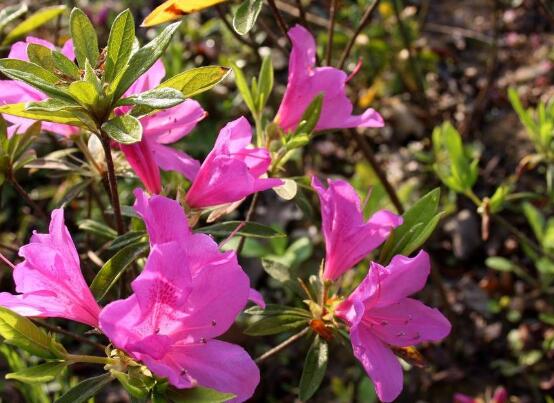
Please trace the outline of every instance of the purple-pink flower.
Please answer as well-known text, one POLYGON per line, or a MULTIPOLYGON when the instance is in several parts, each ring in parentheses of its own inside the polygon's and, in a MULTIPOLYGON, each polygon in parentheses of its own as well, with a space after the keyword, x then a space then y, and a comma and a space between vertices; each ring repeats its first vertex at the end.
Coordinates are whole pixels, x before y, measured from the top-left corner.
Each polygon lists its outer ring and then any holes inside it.
MULTIPOLYGON (((2 94, 0 94, 0 104, 9 104, 33 102, 41 101, 48 98, 45 94, 25 83, 14 80, 0 80, 0 88, 2 88, 2 94)), ((29 61, 27 50, 29 44, 36 44, 41 45, 50 49, 56 48, 52 43, 35 37, 27 37, 25 41, 16 42, 11 48, 8 58, 29 61)), ((13 134, 24 132, 36 121, 24 118, 3 114, 5 120, 12 124, 8 129, 8 135, 10 138, 13 134)), ((69 136, 77 133, 79 129, 72 126, 62 124, 47 122, 43 122, 42 127, 44 130, 64 136, 69 136)), ((60 52, 73 61, 75 57, 73 47, 73 42, 69 39, 60 52)))
MULTIPOLYGON (((199 121, 205 118, 207 114, 196 100, 188 99, 179 105, 140 119, 143 129, 143 136, 140 142, 130 145, 120 145, 120 148, 126 157, 129 163, 150 193, 160 193, 162 188, 160 174, 160 169, 168 171, 177 171, 192 181, 195 177, 201 164, 182 151, 166 146, 178 141, 191 132, 199 121)), ((166 73, 162 62, 158 60, 152 67, 131 86, 125 95, 127 96, 141 93, 154 88, 161 82, 166 73)), ((121 108, 125 110, 130 108, 121 108)))
POLYGON ((321 115, 316 127, 317 131, 331 129, 361 127, 382 127, 384 122, 381 116, 374 109, 368 109, 361 115, 352 115, 353 105, 346 95, 346 84, 348 80, 346 73, 338 69, 330 67, 315 67, 316 59, 316 46, 314 38, 307 29, 299 24, 289 30, 288 34, 292 42, 292 49, 289 61, 288 84, 282 101, 276 116, 275 121, 282 129, 288 132, 296 129, 304 112, 314 98, 320 94, 324 94, 321 115))
POLYGON ((89 289, 81 273, 79 258, 76 248, 64 223, 63 210, 59 209, 52 211, 52 217, 48 234, 42 234, 34 233, 29 244, 20 248, 19 255, 25 260, 16 266, 13 273, 17 294, 15 295, 6 292, 0 293, 0 306, 8 308, 21 315, 35 317, 55 317, 64 318, 80 322, 94 327, 98 327, 98 318, 100 309, 89 289))
POLYGON ((325 264, 323 277, 327 280, 335 280, 348 270, 352 268, 387 239, 393 229, 402 223, 402 217, 385 210, 378 211, 366 223, 364 219, 359 197, 353 187, 348 183, 342 180, 328 180, 329 186, 326 190, 317 178, 312 177, 312 186, 318 194, 321 205, 322 227, 325 240, 326 252, 325 264))
POLYGON ((218 246, 212 238, 203 234, 192 234, 186 223, 186 217, 178 202, 161 196, 147 197, 142 191, 138 191, 135 208, 145 221, 151 244, 151 251, 143 272, 132 283, 133 294, 127 299, 113 302, 104 308, 100 316, 100 327, 115 345, 143 363, 156 375, 167 378, 172 385, 178 388, 190 388, 198 385, 237 395, 235 401, 243 401, 252 396, 259 381, 259 370, 247 352, 239 346, 214 339, 227 331, 246 304, 250 293, 249 279, 239 265, 234 252, 220 252, 218 246))
POLYGON ((238 201, 251 194, 278 186, 284 183, 279 179, 263 178, 272 162, 269 152, 264 148, 255 148, 251 146, 252 134, 252 129, 246 118, 241 117, 226 125, 220 132, 213 149, 203 163, 186 196, 186 203, 193 208, 200 208, 221 205, 238 201))
MULTIPOLYGON (((490 400, 486 400, 490 403, 507 403, 509 398, 508 391, 503 387, 501 386, 496 388, 494 393, 490 400)), ((453 403, 479 403, 484 401, 479 398, 474 398, 470 396, 460 393, 456 393, 453 398, 453 403)))
POLYGON ((348 324, 354 353, 373 382, 380 400, 390 402, 397 398, 403 388, 403 374, 401 365, 389 346, 408 347, 427 341, 440 341, 448 335, 451 329, 449 321, 437 310, 429 307, 417 300, 408 297, 424 287, 430 271, 430 263, 428 255, 423 251, 413 258, 395 256, 386 268, 372 262, 368 275, 351 295, 336 308, 336 315, 348 324))

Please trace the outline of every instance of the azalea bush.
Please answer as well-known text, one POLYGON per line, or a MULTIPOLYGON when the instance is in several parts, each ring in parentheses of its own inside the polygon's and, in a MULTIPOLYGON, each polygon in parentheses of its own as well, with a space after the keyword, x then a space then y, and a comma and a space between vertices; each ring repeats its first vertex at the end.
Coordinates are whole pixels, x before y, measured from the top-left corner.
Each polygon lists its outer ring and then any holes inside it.
MULTIPOLYGON (((324 42, 298 6, 299 20, 289 24, 274 1, 247 0, 229 13, 216 1, 168 1, 157 6, 141 5, 145 18, 139 22, 136 9, 98 10, 52 6, 30 15, 26 6, 9 6, 0 10, 0 33, 7 56, 0 60, 0 180, 28 214, 27 229, 0 257, 9 271, 10 288, 0 294, 0 335, 5 341, 0 350, 9 368, 7 375, 27 402, 85 402, 116 386, 131 401, 173 402, 278 401, 264 386, 285 378, 289 399, 328 401, 330 371, 346 367, 343 379, 358 379, 358 400, 390 402, 402 397, 405 371, 437 371, 445 361, 424 351, 457 338, 452 323, 456 311, 436 262, 424 248, 457 198, 474 204, 474 213, 480 216, 482 241, 489 239, 492 222, 498 222, 515 235, 539 273, 537 277, 503 256, 490 256, 486 263, 494 270, 510 272, 545 295, 552 293, 551 221, 518 188, 523 169, 544 171, 544 194, 552 201, 553 177, 551 144, 554 118, 552 103, 541 103, 536 110, 525 110, 515 88, 507 95, 537 152, 528 156, 517 174, 503 181, 490 196, 475 189, 479 176, 479 147, 468 143, 451 123, 437 123, 428 143, 427 172, 436 184, 406 195, 406 183, 396 189, 368 142, 367 131, 386 129, 386 118, 369 104, 374 96, 369 91, 354 105, 350 85, 361 75, 393 66, 386 56, 369 65, 356 41, 380 3, 375 1, 363 7, 351 6, 362 17, 349 38, 335 37, 342 54, 333 56, 336 4, 333 0, 324 42), (203 29, 191 28, 199 12, 218 16, 227 31, 222 56, 210 63, 208 48, 201 59, 183 60, 183 44, 203 29), (342 168, 318 170, 316 144, 324 138, 352 139, 368 162, 346 175, 342 168), (521 207, 536 239, 503 218, 504 210, 521 207), (264 26, 264 38, 254 35, 264 12, 272 14, 277 34, 264 26), (56 18, 59 32, 49 41, 36 33, 56 18), (298 216, 302 228, 288 228, 283 214, 298 216), (286 354, 293 349, 297 363, 288 375, 286 354), (32 188, 22 185, 21 178, 39 178, 32 188), (287 74, 276 74, 279 57, 287 74), (436 298, 415 295, 427 288, 436 298), (274 48, 259 46, 273 36, 274 48), (47 190, 41 180, 58 184, 47 190), (275 89, 281 79, 285 90, 275 89)), ((425 93, 422 77, 434 62, 425 52, 414 54, 398 1, 381 3, 382 16, 398 17, 394 39, 407 46, 409 77, 404 84, 418 102, 425 93)), ((352 393, 331 382, 336 399, 353 400, 352 393)), ((492 399, 501 402, 508 394, 500 387, 492 399)), ((459 392, 453 399, 473 399, 459 392)))

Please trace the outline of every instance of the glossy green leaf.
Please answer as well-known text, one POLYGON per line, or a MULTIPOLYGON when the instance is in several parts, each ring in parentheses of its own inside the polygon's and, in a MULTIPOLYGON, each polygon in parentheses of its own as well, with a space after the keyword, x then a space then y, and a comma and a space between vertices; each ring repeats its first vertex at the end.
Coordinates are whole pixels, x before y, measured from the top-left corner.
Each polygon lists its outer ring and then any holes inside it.
POLYGON ((305 134, 310 134, 315 128, 319 120, 323 104, 323 94, 318 94, 310 103, 304 112, 296 130, 294 135, 305 134))
POLYGON ((78 80, 82 77, 79 69, 75 63, 69 59, 63 54, 57 51, 53 51, 52 55, 55 66, 59 73, 61 73, 69 78, 74 80, 78 80))
POLYGON ((117 236, 117 232, 110 227, 102 223, 90 219, 86 219, 79 222, 79 229, 108 239, 115 239, 117 236))
MULTIPOLYGON (((237 236, 241 236, 257 238, 265 238, 286 237, 286 234, 274 228, 254 222, 248 222, 243 225, 236 233, 237 236)), ((240 221, 228 221, 196 229, 196 232, 206 233, 215 236, 227 236, 235 231, 243 223, 240 221)))
POLYGON ((274 73, 272 61, 271 56, 268 55, 263 58, 262 64, 259 75, 258 80, 258 86, 257 91, 258 95, 257 106, 259 111, 263 111, 265 107, 267 101, 273 89, 274 81, 274 73))
POLYGON ((110 250, 118 250, 123 248, 131 244, 136 243, 147 236, 145 231, 130 231, 125 234, 121 235, 114 239, 108 248, 110 250))
POLYGON ((299 386, 299 397, 302 401, 306 401, 311 398, 318 389, 325 375, 327 367, 329 353, 327 342, 318 336, 316 336, 309 350, 305 360, 299 386))
POLYGON ((244 101, 249 109, 253 114, 257 114, 257 107, 250 89, 248 85, 247 81, 241 68, 233 62, 231 65, 234 73, 236 85, 244 101))
POLYGON ((55 65, 54 59, 52 54, 52 50, 44 46, 37 44, 32 43, 27 46, 27 53, 30 62, 40 66, 49 71, 54 72, 56 66, 55 65))
POLYGON ((143 132, 142 125, 138 119, 130 115, 123 115, 114 118, 103 124, 101 128, 109 137, 121 144, 133 144, 141 141, 143 132))
POLYGON ((127 64, 131 55, 135 38, 135 25, 133 16, 130 10, 126 9, 116 17, 112 25, 108 41, 107 52, 107 56, 105 64, 105 78, 106 82, 110 82, 115 78, 118 69, 124 68, 127 64))
POLYGON ((99 98, 100 94, 98 92, 96 87, 92 83, 84 81, 76 81, 71 83, 69 87, 69 92, 74 99, 81 105, 85 108, 91 110, 97 105, 99 98))
POLYGON ((30 384, 49 382, 57 378, 66 367, 68 363, 64 362, 55 361, 53 362, 47 362, 43 364, 12 373, 8 373, 5 377, 7 379, 11 379, 30 384))
POLYGON ((155 88, 145 92, 120 99, 117 103, 118 106, 124 105, 141 106, 145 106, 153 110, 160 109, 167 109, 178 105, 185 101, 185 96, 178 90, 171 88, 155 88))
POLYGON ((109 374, 106 373, 83 381, 76 385, 55 401, 55 403, 85 403, 99 392, 106 386, 113 381, 113 377, 109 374))
POLYGON ((114 95, 114 99, 118 100, 132 84, 150 68, 163 54, 170 42, 174 34, 180 26, 180 22, 171 24, 164 29, 159 35, 146 45, 134 53, 129 60, 128 67, 118 74, 112 83, 110 89, 114 95))
POLYGON ((189 389, 179 389, 169 388, 166 394, 174 403, 219 403, 226 402, 233 399, 236 396, 233 394, 220 392, 215 390, 201 387, 196 387, 189 389))
POLYGON ((138 258, 146 253, 149 249, 149 242, 139 242, 127 246, 120 250, 109 260, 103 266, 94 279, 90 287, 91 291, 98 301, 103 299, 115 284, 127 268, 138 258))
POLYGON ((0 72, 4 73, 7 77, 24 82, 40 90, 46 94, 53 97, 57 97, 62 99, 71 100, 71 98, 65 89, 60 85, 58 77, 51 72, 33 63, 14 59, 0 59, 0 72))
POLYGON ((17 346, 33 355, 48 359, 53 359, 60 358, 59 352, 53 348, 54 342, 51 338, 29 320, 25 317, 21 316, 6 308, 0 306, 0 336, 4 338, 7 343, 17 346))
POLYGON ((262 8, 263 4, 263 0, 244 0, 242 4, 238 8, 234 16, 233 21, 233 26, 235 30, 238 34, 243 35, 247 34, 254 26, 262 8))
POLYGON ((73 41, 76 57, 78 64, 81 68, 85 68, 86 60, 94 67, 98 64, 99 55, 98 38, 94 27, 90 20, 84 12, 78 8, 74 8, 71 13, 69 22, 70 32, 73 41))
POLYGON ((66 10, 66 6, 62 5, 61 6, 45 7, 33 14, 11 30, 1 44, 6 45, 38 28, 54 18, 58 16, 66 10))
POLYGON ((190 98, 212 88, 224 79, 228 74, 230 70, 228 68, 220 66, 205 66, 185 71, 163 82, 158 88, 173 88, 181 92, 185 98, 190 98))
MULTIPOLYGON (((274 307, 271 311, 261 313, 260 318, 251 323, 244 331, 245 334, 253 336, 262 336, 282 333, 300 329, 309 325, 311 319, 310 314, 306 315, 307 311, 296 308, 285 307, 280 309, 274 307)), ((255 311, 249 311, 249 313, 258 313, 255 311)))
POLYGON ((24 14, 28 11, 28 7, 26 3, 21 3, 17 5, 9 6, 5 7, 0 10, 0 31, 8 24, 19 17, 24 14))

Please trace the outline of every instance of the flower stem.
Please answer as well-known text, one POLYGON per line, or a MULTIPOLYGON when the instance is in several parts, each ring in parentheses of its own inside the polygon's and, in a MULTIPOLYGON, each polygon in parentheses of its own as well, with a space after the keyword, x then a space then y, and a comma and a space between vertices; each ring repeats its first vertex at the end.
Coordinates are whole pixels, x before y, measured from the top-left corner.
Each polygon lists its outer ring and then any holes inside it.
POLYGON ((111 153, 111 149, 110 138, 105 132, 101 132, 101 136, 100 136, 105 155, 108 172, 108 180, 110 189, 112 205, 114 212, 115 219, 116 225, 116 229, 119 235, 122 235, 124 232, 124 227, 123 218, 121 212, 120 202, 117 187, 117 180, 115 172, 115 169, 111 153))
POLYGON ((300 339, 305 335, 311 330, 308 326, 306 328, 291 337, 280 344, 274 347, 254 360, 258 363, 262 362, 273 355, 281 351, 300 339))
POLYGON ((10 183, 19 194, 24 198, 28 205, 32 207, 32 208, 39 217, 47 222, 48 220, 48 216, 42 209, 30 196, 26 191, 19 183, 10 168, 8 173, 7 178, 10 183))
POLYGON ((328 25, 328 33, 327 42, 328 40, 326 55, 326 65, 331 67, 333 48, 334 31, 336 16, 337 0, 330 0, 330 13, 328 25))
POLYGON ((76 355, 70 354, 65 357, 66 361, 71 362, 76 362, 96 364, 104 365, 111 364, 115 364, 117 361, 113 359, 106 357, 93 356, 83 355, 76 355))
POLYGON ((105 350, 105 346, 80 335, 64 329, 58 326, 52 325, 42 320, 34 319, 34 322, 47 329, 53 332, 67 336, 71 337, 80 342, 88 344, 94 347, 98 350, 104 352, 105 350))

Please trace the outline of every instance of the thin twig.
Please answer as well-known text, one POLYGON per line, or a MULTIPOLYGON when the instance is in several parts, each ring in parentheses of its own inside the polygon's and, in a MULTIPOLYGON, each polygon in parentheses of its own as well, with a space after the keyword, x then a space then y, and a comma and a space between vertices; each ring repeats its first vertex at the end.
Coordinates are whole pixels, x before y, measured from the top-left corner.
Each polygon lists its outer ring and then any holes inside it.
POLYGON ((308 21, 307 20, 306 15, 306 11, 305 11, 301 0, 295 0, 298 11, 298 16, 302 25, 308 29, 309 29, 308 21))
POLYGON ((255 43, 248 40, 236 32, 232 25, 228 20, 226 16, 225 12, 221 4, 215 5, 215 9, 224 24, 233 36, 240 42, 252 49, 258 60, 261 61, 261 57, 258 51, 258 47, 255 43))
POLYGON ((365 27, 370 20, 375 10, 376 10, 380 0, 375 0, 370 4, 369 4, 362 17, 353 35, 351 35, 350 39, 341 57, 338 67, 339 69, 343 69, 347 59, 348 58, 357 38, 361 32, 365 27))
POLYGON ((328 30, 327 40, 326 63, 327 66, 330 66, 332 61, 333 46, 334 34, 335 23, 336 17, 336 12, 337 4, 338 0, 330 0, 330 6, 328 27, 327 32, 328 30))
POLYGON ((388 180, 386 175, 380 166, 370 146, 365 138, 353 128, 345 131, 351 135, 357 143, 360 150, 373 169, 388 195, 391 201, 399 214, 404 214, 404 208, 393 186, 388 180))
POLYGON ((102 132, 101 135, 101 140, 105 155, 108 171, 108 178, 111 196, 112 205, 114 213, 117 232, 121 236, 124 232, 124 225, 123 218, 121 213, 121 209, 118 191, 117 188, 117 181, 113 159, 111 153, 111 146, 110 139, 107 134, 102 132))
MULTIPOLYGON (((245 224, 249 222, 253 217, 259 196, 259 193, 255 193, 253 197, 245 218, 244 222, 245 224)), ((236 253, 238 257, 241 253, 244 247, 246 239, 246 236, 242 236, 239 242, 236 253)))
POLYGON ((266 359, 275 354, 281 351, 300 339, 310 331, 310 327, 306 327, 306 328, 291 337, 280 344, 274 347, 254 360, 258 364, 262 362, 266 359))
POLYGON ((278 25, 282 33, 291 45, 291 41, 288 35, 288 32, 289 28, 275 3, 275 0, 268 0, 269 5, 271 10, 275 17, 278 25))
POLYGON ((80 342, 88 344, 94 347, 98 350, 104 352, 106 347, 103 345, 73 332, 64 329, 58 326, 52 325, 44 321, 36 319, 33 319, 36 323, 45 328, 55 333, 61 334, 66 336, 71 337, 80 342))
POLYGON ((47 222, 48 222, 48 216, 42 209, 30 196, 22 186, 17 181, 14 174, 9 170, 7 178, 10 183, 14 188, 20 195, 20 196, 24 198, 27 204, 32 207, 32 208, 39 217, 47 222))

